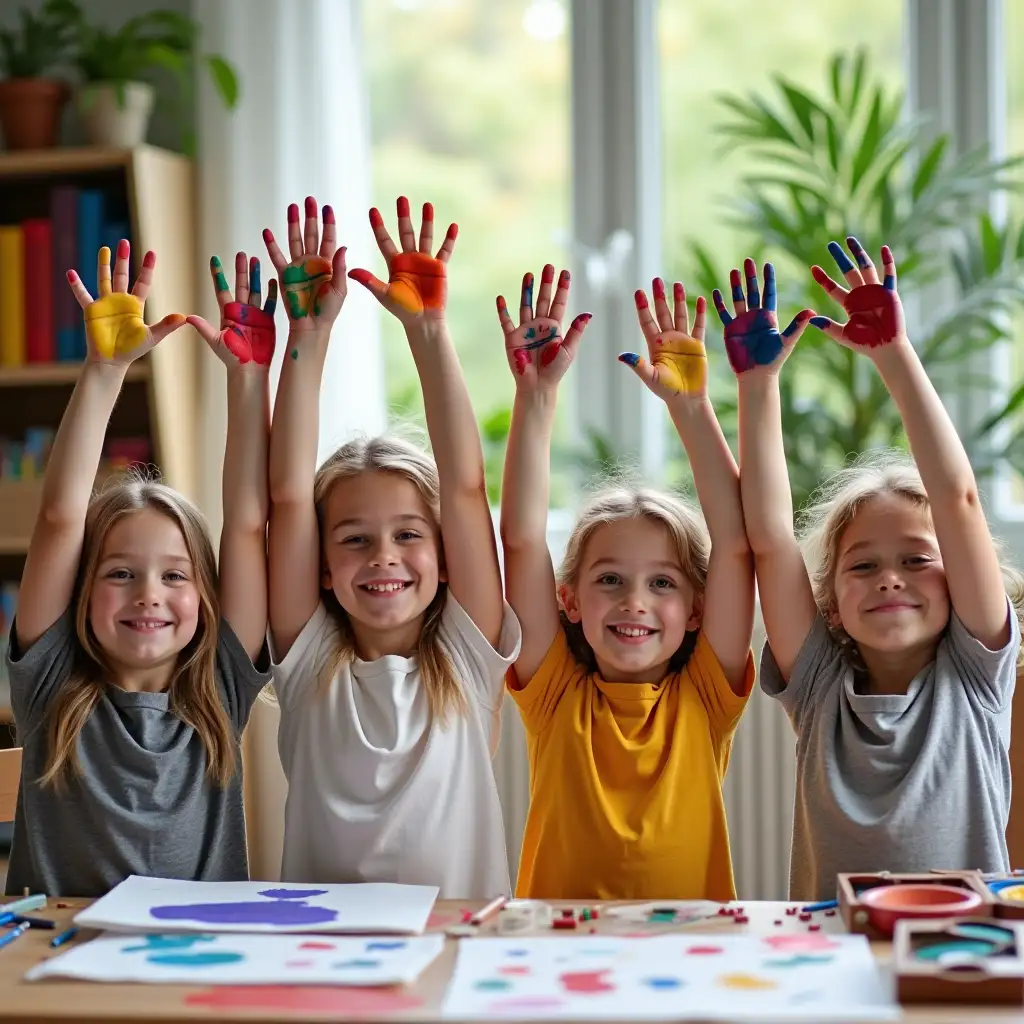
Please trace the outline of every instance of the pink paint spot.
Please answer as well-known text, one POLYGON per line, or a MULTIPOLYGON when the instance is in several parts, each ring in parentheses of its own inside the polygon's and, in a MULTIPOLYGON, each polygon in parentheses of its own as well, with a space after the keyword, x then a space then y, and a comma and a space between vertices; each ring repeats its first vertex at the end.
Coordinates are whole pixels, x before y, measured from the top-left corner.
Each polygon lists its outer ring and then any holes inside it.
POLYGON ((512 976, 528 976, 531 972, 529 967, 512 965, 507 966, 502 966, 498 968, 498 973, 503 975, 512 976))
POLYGON ((601 971, 579 972, 570 972, 560 975, 560 982, 566 991, 585 994, 615 991, 615 986, 604 979, 610 972, 606 970, 601 971))
POLYGON ((285 962, 285 966, 291 968, 301 968, 313 966, 314 961, 306 959, 308 960, 291 960, 285 962))
POLYGON ((524 348, 518 348, 514 350, 514 357, 517 373, 521 375, 524 373, 531 362, 530 352, 524 348))
POLYGON ((426 927, 427 930, 438 929, 442 929, 458 922, 459 918, 454 915, 433 912, 429 916, 426 927))
POLYGON ((300 944, 299 949, 302 950, 325 950, 332 951, 336 949, 336 947, 333 943, 318 941, 308 941, 300 944))
POLYGON ((421 1007, 424 1001, 398 988, 361 988, 278 986, 222 986, 187 995, 184 1004, 215 1010, 290 1010, 327 1015, 368 1016, 381 1016, 421 1007))
POLYGON ((721 947, 713 946, 692 946, 685 951, 689 955, 717 955, 722 953, 723 951, 721 947))
POLYGON ((764 940, 767 945, 779 952, 811 952, 834 949, 838 948, 838 944, 822 933, 809 933, 807 934, 783 935, 775 935, 767 937, 764 940))
POLYGON ((488 1008, 489 1013, 501 1014, 518 1011, 539 1011, 560 1009, 566 1005, 564 1001, 554 997, 540 996, 524 996, 520 997, 513 997, 492 1003, 488 1008))

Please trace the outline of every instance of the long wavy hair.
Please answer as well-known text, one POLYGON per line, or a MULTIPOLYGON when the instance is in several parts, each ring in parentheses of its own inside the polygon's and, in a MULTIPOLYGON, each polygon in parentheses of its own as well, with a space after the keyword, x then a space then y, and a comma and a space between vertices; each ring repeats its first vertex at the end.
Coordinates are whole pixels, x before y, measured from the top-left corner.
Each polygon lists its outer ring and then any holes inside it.
POLYGON ((199 596, 199 621, 196 633, 180 653, 169 687, 170 710, 196 731, 206 748, 208 779, 225 786, 235 772, 237 740, 222 703, 215 667, 220 614, 216 561, 205 518, 195 506, 172 488, 150 479, 131 476, 115 480, 93 498, 87 512, 82 552, 73 599, 75 629, 78 642, 71 675, 61 688, 47 715, 48 754, 41 784, 59 786, 80 770, 76 752, 76 740, 112 677, 112 667, 89 622, 89 605, 95 578, 108 533, 121 518, 148 509, 166 516, 180 528, 193 567, 199 596))

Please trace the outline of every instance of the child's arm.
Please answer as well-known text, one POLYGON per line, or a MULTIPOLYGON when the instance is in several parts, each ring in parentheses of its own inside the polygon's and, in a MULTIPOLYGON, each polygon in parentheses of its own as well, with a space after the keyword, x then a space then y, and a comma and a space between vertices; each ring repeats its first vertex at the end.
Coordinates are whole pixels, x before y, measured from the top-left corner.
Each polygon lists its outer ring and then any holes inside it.
POLYGON ((218 330, 196 315, 187 318, 227 367, 227 436, 223 468, 223 513, 219 565, 221 613, 253 661, 258 657, 265 641, 267 626, 267 527, 268 513, 269 371, 275 345, 274 315, 277 299, 277 281, 269 282, 266 305, 261 309, 260 261, 254 257, 250 263, 241 251, 235 259, 235 291, 233 297, 217 256, 212 257, 210 267, 222 319, 218 330))
POLYGON ((740 479, 745 528, 754 557, 758 594, 768 641, 782 679, 788 681, 798 655, 814 623, 817 610, 806 566, 794 533, 793 508, 783 438, 778 373, 813 313, 807 309, 798 314, 782 334, 778 329, 774 270, 770 263, 764 266, 764 304, 762 308, 754 262, 748 259, 743 262, 748 294, 744 296, 738 269, 730 274, 735 316, 729 314, 718 289, 712 295, 725 329, 725 344, 729 361, 738 378, 740 479))
POLYGON ((23 653, 66 611, 72 597, 81 556, 86 513, 97 476, 107 425, 129 365, 185 322, 183 315, 171 314, 150 328, 143 320, 143 307, 152 279, 156 256, 148 251, 133 291, 129 294, 129 242, 120 240, 111 280, 110 249, 101 248, 98 259, 99 297, 94 301, 73 269, 67 273, 69 283, 84 313, 88 355, 57 433, 45 473, 41 506, 33 531, 21 582, 16 630, 18 646, 23 653))
POLYGON ((665 401, 691 464, 696 491, 712 539, 701 622, 701 626, 733 691, 744 695, 754 614, 754 565, 745 530, 740 492, 739 472, 707 395, 707 361, 704 343, 706 303, 703 297, 698 297, 692 336, 689 327, 685 293, 680 283, 674 284, 674 311, 669 309, 663 281, 657 277, 652 283, 657 320, 642 289, 635 296, 638 318, 648 346, 649 361, 631 352, 620 356, 655 394, 665 401))
POLYGON ((560 332, 568 298, 570 275, 566 269, 561 272, 553 300, 550 293, 555 269, 549 264, 544 269, 535 310, 533 304, 533 274, 523 276, 518 328, 513 322, 502 296, 497 299, 498 314, 505 338, 506 354, 517 385, 504 465, 500 523, 507 597, 522 626, 522 646, 515 668, 519 685, 527 684, 540 667, 560 627, 554 572, 547 540, 551 443, 559 382, 569 367, 591 314, 578 314, 563 340, 560 332))
POLYGON ((882 247, 884 283, 862 245, 852 236, 846 241, 858 264, 854 265, 838 243, 828 245, 850 289, 840 287, 819 266, 811 269, 816 280, 845 308, 851 319, 842 326, 823 316, 810 321, 845 346, 873 360, 899 410, 931 507, 931 512, 953 607, 967 630, 989 650, 999 650, 1008 643, 1011 630, 1003 578, 969 459, 950 419, 907 336, 903 311, 896 289, 896 267, 889 247, 882 247))
POLYGON ((435 258, 431 253, 433 241, 433 209, 429 203, 424 204, 418 247, 407 198, 399 198, 397 205, 401 251, 395 246, 377 209, 370 210, 370 221, 390 276, 387 284, 364 270, 351 270, 350 276, 365 286, 403 323, 421 382, 428 430, 440 481, 441 530, 449 589, 493 648, 498 643, 503 615, 501 580, 485 480, 483 454, 474 412, 445 318, 447 263, 454 249, 458 226, 452 224, 435 258))
POLYGON ((291 262, 286 260, 268 228, 263 236, 279 278, 289 322, 289 333, 279 381, 270 439, 269 468, 270 513, 269 526, 269 617, 276 658, 282 660, 316 609, 320 598, 321 546, 313 496, 319 433, 319 392, 331 329, 347 295, 345 248, 337 248, 335 218, 330 206, 323 207, 323 235, 320 244, 316 200, 306 197, 304 230, 300 232, 298 207, 293 203, 288 209, 288 237, 291 262))

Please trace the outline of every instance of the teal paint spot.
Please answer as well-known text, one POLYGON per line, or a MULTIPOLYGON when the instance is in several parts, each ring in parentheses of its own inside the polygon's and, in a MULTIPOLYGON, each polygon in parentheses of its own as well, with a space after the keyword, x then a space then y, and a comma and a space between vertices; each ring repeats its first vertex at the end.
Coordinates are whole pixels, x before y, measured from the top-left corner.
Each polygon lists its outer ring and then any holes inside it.
POLYGON ((189 949, 198 943, 207 943, 215 941, 215 937, 210 935, 157 935, 147 935, 142 939, 143 944, 124 947, 120 951, 124 953, 141 952, 153 952, 189 949))
POLYGON ((831 963, 835 959, 831 956, 795 955, 786 959, 765 961, 764 967, 789 968, 794 968, 831 963))
POLYGON ((164 953, 147 956, 147 962, 162 966, 177 967, 206 967, 221 966, 238 963, 245 959, 244 955, 239 953, 208 951, 210 952, 180 953, 164 953))
POLYGON ((229 287, 225 276, 222 271, 218 271, 215 276, 215 286, 218 291, 229 291, 229 287))
POLYGON ((484 979, 476 982, 474 986, 477 990, 488 991, 506 991, 512 988, 512 983, 502 979, 484 979))
POLYGON ((353 959, 332 964, 332 967, 336 969, 374 969, 380 967, 381 962, 378 960, 353 959))
POLYGON ((293 360, 297 360, 298 356, 298 351, 297 349, 293 349, 291 353, 291 357, 293 360))

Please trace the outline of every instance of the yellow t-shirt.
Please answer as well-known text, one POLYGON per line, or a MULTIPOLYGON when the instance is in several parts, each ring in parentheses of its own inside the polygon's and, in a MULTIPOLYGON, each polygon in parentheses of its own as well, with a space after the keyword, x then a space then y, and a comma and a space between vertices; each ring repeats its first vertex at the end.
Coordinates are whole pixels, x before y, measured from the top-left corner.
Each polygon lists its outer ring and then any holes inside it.
POLYGON ((582 899, 735 899, 735 892, 722 787, 734 732, 750 694, 755 675, 752 654, 748 661, 743 697, 734 694, 709 643, 701 632, 686 667, 657 684, 609 683, 582 667, 571 653, 561 629, 537 672, 521 689, 512 670, 508 677, 509 690, 520 709, 527 733, 531 792, 516 892, 518 897, 582 899))

